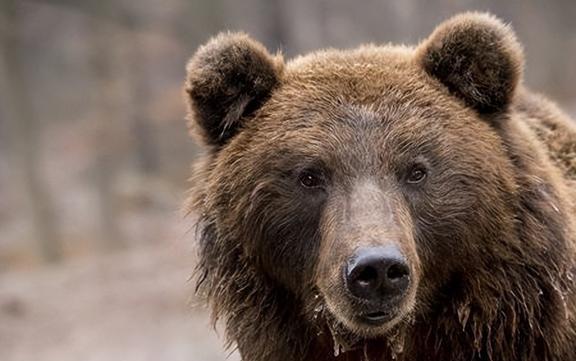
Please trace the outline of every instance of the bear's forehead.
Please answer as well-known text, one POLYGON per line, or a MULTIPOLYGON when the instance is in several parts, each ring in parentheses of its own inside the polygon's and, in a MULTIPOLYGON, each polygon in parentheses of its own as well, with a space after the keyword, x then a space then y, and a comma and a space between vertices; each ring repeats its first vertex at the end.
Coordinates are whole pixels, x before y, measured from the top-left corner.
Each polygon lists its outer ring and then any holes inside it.
POLYGON ((442 138, 444 131, 444 125, 440 122, 433 122, 431 118, 439 118, 443 115, 436 115, 428 108, 416 106, 398 106, 394 104, 384 104, 378 105, 362 104, 335 99, 332 103, 288 110, 277 116, 272 114, 261 121, 253 131, 253 135, 288 149, 295 144, 304 147, 316 148, 319 153, 325 150, 336 151, 340 149, 349 152, 353 149, 363 148, 366 150, 410 141, 417 142, 422 138, 442 138))
POLYGON ((353 51, 349 53, 335 50, 312 54, 289 63, 280 86, 273 93, 270 100, 263 108, 261 113, 264 119, 256 123, 271 124, 272 129, 305 128, 312 126, 326 126, 331 129, 339 125, 357 127, 362 129, 380 124, 384 121, 412 120, 426 118, 435 118, 439 121, 467 111, 460 103, 448 95, 444 89, 427 76, 423 70, 412 61, 411 51, 404 49, 393 51, 375 47, 370 51, 353 51))
POLYGON ((309 110, 314 109, 331 111, 335 108, 345 105, 362 106, 377 112, 382 109, 395 109, 405 106, 407 111, 419 108, 429 108, 433 105, 440 105, 439 109, 450 108, 454 100, 444 96, 445 90, 433 81, 413 59, 413 49, 405 47, 382 47, 370 46, 351 51, 330 50, 314 53, 294 60, 288 63, 280 86, 274 93, 272 97, 273 102, 289 105, 293 109, 309 110))
POLYGON ((348 102, 328 106, 293 109, 288 110, 285 104, 273 110, 266 116, 256 120, 239 138, 233 149, 248 149, 254 160, 273 159, 273 163, 285 165, 305 161, 319 160, 329 168, 339 169, 345 173, 362 172, 368 173, 386 164, 392 164, 408 156, 407 150, 434 152, 441 148, 445 138, 451 136, 440 122, 432 122, 433 114, 427 114, 427 107, 398 107, 393 104, 374 106, 348 102))

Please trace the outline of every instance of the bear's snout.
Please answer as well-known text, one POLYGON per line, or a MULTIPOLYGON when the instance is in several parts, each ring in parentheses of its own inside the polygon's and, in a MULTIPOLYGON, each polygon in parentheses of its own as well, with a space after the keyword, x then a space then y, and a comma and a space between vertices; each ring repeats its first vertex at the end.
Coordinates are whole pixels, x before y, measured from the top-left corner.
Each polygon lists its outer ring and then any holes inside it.
POLYGON ((367 247, 358 249, 355 253, 348 261, 345 267, 345 282, 348 289, 353 296, 363 300, 380 304, 385 304, 389 302, 402 297, 406 292, 410 283, 410 270, 405 258, 397 246, 388 246, 386 247, 367 247))

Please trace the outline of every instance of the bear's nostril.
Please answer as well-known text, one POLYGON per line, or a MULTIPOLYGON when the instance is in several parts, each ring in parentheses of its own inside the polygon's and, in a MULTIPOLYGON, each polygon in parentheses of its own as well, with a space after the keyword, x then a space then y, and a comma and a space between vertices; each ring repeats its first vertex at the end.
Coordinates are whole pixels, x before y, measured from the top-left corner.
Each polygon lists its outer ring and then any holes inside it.
POLYGON ((371 267, 365 267, 359 274, 357 278, 357 282, 358 282, 360 286, 367 287, 377 282, 378 278, 378 272, 375 268, 371 267))
POLYGON ((406 266, 401 264, 392 264, 388 269, 386 274, 389 280, 390 280, 394 281, 402 278, 408 276, 408 270, 406 266))

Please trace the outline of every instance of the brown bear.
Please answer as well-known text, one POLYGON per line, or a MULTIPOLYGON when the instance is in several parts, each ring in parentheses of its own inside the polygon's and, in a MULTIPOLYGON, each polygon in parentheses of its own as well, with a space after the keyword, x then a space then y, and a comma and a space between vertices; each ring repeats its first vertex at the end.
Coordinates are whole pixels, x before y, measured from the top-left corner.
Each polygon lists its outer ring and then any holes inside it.
POLYGON ((199 290, 212 308, 214 322, 223 320, 230 345, 236 345, 244 361, 404 360, 409 361, 575 361, 576 357, 576 126, 553 104, 522 86, 523 51, 511 29, 492 15, 466 12, 445 22, 417 47, 366 45, 354 50, 323 50, 285 62, 242 33, 223 33, 202 46, 188 63, 185 87, 191 131, 207 147, 205 156, 195 169, 192 196, 186 208, 199 216, 199 290))

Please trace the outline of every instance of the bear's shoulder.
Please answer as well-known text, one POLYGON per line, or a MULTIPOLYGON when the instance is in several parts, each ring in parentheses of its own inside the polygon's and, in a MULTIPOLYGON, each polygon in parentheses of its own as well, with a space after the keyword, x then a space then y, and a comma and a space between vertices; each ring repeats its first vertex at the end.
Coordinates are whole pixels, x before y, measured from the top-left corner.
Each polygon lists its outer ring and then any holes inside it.
POLYGON ((517 117, 529 127, 543 145, 549 157, 569 181, 576 182, 576 124, 561 110, 555 104, 542 95, 522 89, 513 105, 513 110, 517 117))

